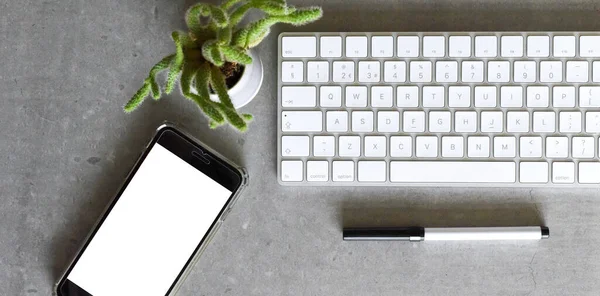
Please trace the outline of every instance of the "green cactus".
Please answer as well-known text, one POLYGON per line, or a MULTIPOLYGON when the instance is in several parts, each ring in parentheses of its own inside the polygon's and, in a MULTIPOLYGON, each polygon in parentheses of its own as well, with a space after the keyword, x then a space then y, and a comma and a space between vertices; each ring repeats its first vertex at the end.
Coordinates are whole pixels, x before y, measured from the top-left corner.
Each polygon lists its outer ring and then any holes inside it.
POLYGON ((161 97, 161 90, 156 78, 157 73, 168 69, 165 87, 166 94, 171 93, 178 79, 182 95, 195 103, 209 119, 209 127, 215 128, 227 122, 240 131, 247 131, 247 124, 254 118, 249 114, 240 114, 232 104, 225 81, 226 78, 220 68, 227 64, 249 65, 253 61, 247 50, 258 45, 270 33, 270 27, 278 23, 285 23, 298 26, 318 20, 322 15, 322 10, 318 7, 297 8, 287 5, 285 0, 225 0, 221 5, 199 3, 190 7, 185 16, 188 32, 173 31, 172 36, 176 49, 175 53, 164 58, 151 69, 141 88, 133 96, 124 107, 124 111, 128 113, 133 111, 150 95, 156 100, 161 97), (238 26, 248 12, 253 9, 262 11, 264 15, 261 19, 254 21, 243 27, 238 26), (218 95, 219 103, 210 99, 211 88, 218 95), (192 92, 193 85, 196 89, 196 93, 192 92))

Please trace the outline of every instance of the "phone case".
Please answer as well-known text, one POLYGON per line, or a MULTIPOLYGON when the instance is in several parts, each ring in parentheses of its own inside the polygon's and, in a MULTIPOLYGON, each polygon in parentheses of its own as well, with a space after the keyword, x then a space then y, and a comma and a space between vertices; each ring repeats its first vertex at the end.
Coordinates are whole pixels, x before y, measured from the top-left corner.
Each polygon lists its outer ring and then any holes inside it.
POLYGON ((176 294, 206 248, 210 243, 214 236, 229 213, 248 184, 249 178, 247 172, 243 167, 239 166, 213 149, 211 147, 190 134, 179 126, 171 122, 166 121, 157 128, 157 129, 142 151, 132 169, 117 190, 115 196, 111 199, 86 237, 81 246, 69 262, 67 266, 54 286, 53 295, 58 295, 58 288, 60 282, 67 274, 69 268, 81 252, 85 244, 90 238, 102 219, 107 213, 110 206, 117 197, 119 190, 124 186, 126 181, 130 178, 134 168, 142 161, 143 152, 151 145, 153 140, 161 130, 168 127, 174 129, 216 156, 222 161, 228 164, 238 171, 242 177, 241 184, 239 188, 233 195, 226 207, 216 219, 218 219, 214 226, 207 234, 206 238, 198 250, 192 255, 190 263, 182 272, 180 277, 174 285, 172 290, 166 296, 171 296, 176 294))

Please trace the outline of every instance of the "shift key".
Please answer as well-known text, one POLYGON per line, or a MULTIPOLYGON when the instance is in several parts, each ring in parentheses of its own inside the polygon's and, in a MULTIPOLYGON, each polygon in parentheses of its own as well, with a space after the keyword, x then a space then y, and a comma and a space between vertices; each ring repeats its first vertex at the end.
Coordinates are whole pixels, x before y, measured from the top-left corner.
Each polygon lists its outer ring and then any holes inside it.
POLYGON ((321 111, 283 111, 282 114, 282 132, 318 132, 322 131, 322 123, 323 117, 321 111))

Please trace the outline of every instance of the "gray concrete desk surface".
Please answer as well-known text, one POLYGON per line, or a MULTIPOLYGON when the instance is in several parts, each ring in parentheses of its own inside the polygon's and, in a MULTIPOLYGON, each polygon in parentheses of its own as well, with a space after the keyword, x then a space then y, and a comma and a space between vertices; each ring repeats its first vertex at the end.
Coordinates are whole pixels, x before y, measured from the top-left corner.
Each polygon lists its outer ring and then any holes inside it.
POLYGON ((148 101, 132 115, 125 115, 120 108, 139 86, 153 64, 173 50, 169 32, 184 28, 183 13, 194 1, 138 0, 123 1, 43 0, 0 0, 0 295, 49 295, 53 284, 117 189, 154 129, 165 119, 184 123, 192 133, 249 170, 251 184, 183 286, 180 295, 594 295, 600 294, 600 190, 392 188, 299 188, 279 186, 276 180, 276 37, 280 31, 311 31, 600 30, 600 1, 465 1, 343 1, 290 1, 297 5, 324 5, 325 19, 303 28, 276 26, 271 36, 258 48, 266 70, 264 84, 257 98, 245 110, 257 116, 249 132, 243 135, 226 128, 211 131, 195 106, 176 93, 157 102, 148 101), (500 242, 434 243, 342 242, 341 225, 409 225, 413 224, 436 226, 547 224, 551 230, 551 240, 522 243, 500 242))

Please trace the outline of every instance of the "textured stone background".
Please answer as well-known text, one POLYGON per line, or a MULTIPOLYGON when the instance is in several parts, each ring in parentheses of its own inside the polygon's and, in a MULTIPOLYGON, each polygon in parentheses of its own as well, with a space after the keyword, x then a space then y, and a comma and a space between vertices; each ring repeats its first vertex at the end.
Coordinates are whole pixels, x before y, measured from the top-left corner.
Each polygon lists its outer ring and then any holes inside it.
POLYGON ((138 0, 36 0, 0 1, 0 295, 50 295, 51 288, 116 190, 155 128, 165 119, 182 123, 190 132, 248 169, 252 183, 184 284, 180 295, 596 295, 600 289, 600 190, 380 188, 298 188, 278 186, 275 174, 276 148, 276 35, 283 30, 305 31, 514 30, 600 30, 600 1, 466 1, 357 1, 290 1, 299 5, 324 5, 326 19, 303 28, 276 26, 271 37, 258 47, 266 70, 264 86, 256 99, 244 109, 257 117, 249 132, 241 135, 226 128, 211 131, 195 106, 176 95, 145 103, 141 109, 127 117, 120 108, 136 90, 154 62, 174 50, 168 32, 184 28, 183 13, 194 1, 138 0), (353 243, 341 241, 341 225, 513 225, 546 223, 551 229, 551 240, 523 243, 497 242, 447 243, 353 243))

